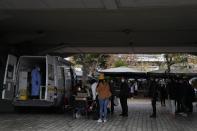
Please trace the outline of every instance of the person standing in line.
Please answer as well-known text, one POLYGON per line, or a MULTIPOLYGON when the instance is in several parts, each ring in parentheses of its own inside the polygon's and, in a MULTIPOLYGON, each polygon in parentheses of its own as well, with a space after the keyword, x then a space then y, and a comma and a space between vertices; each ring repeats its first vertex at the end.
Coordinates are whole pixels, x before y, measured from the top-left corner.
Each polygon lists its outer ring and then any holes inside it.
POLYGON ((163 80, 161 80, 160 83, 160 94, 161 106, 166 106, 165 102, 166 96, 166 88, 163 80))
POLYGON ((175 85, 174 86, 176 89, 175 97, 176 101, 176 112, 175 113, 177 114, 181 112, 182 110, 182 104, 181 103, 183 95, 182 86, 182 80, 179 78, 178 77, 175 81, 175 85))
POLYGON ((187 81, 187 86, 188 84, 187 89, 187 97, 188 95, 187 101, 188 113, 192 113, 193 111, 193 102, 195 98, 195 91, 193 87, 189 84, 189 81, 187 81))
POLYGON ((134 93, 136 97, 138 94, 138 81, 135 77, 134 86, 134 93))
POLYGON ((170 102, 170 103, 171 112, 174 116, 176 111, 174 110, 176 110, 175 107, 176 107, 175 105, 176 91, 176 81, 175 80, 171 78, 171 80, 170 78, 167 85, 168 91, 170 102))
POLYGON ((94 78, 91 83, 91 87, 92 95, 94 102, 96 100, 97 92, 96 93, 97 84, 98 84, 96 80, 94 78))
POLYGON ((121 82, 120 89, 120 93, 119 98, 120 96, 120 101, 122 109, 122 114, 121 112, 120 116, 127 117, 128 115, 128 108, 127 99, 129 95, 129 88, 128 84, 125 79, 126 78, 122 77, 121 82))
POLYGON ((193 104, 192 103, 194 99, 194 94, 195 96, 194 92, 195 94, 194 90, 189 83, 189 81, 188 81, 186 76, 185 75, 183 84, 184 88, 183 102, 184 114, 182 115, 187 116, 188 116, 188 114, 193 112, 193 104))
POLYGON ((93 79, 91 83, 92 83, 91 87, 92 93, 92 97, 93 101, 96 106, 93 107, 96 107, 93 119, 98 120, 99 118, 99 109, 100 111, 99 104, 98 95, 96 91, 97 86, 98 84, 97 80, 93 79))
POLYGON ((114 81, 112 79, 110 82, 110 90, 112 94, 111 97, 111 113, 110 111, 111 115, 113 115, 114 111, 114 97, 115 99, 114 90, 114 81))
POLYGON ((158 87, 157 88, 157 83, 154 78, 151 78, 150 85, 148 86, 150 86, 149 90, 150 88, 151 102, 153 111, 152 115, 149 116, 152 118, 156 118, 156 103, 158 95, 157 89, 158 87))
POLYGON ((134 98, 134 94, 135 86, 134 81, 130 81, 129 87, 130 89, 130 97, 133 98, 134 98))
POLYGON ((107 122, 107 108, 109 100, 109 99, 111 96, 110 88, 108 83, 104 80, 104 74, 100 74, 99 79, 99 80, 96 90, 98 94, 99 103, 100 107, 100 119, 99 117, 98 122, 107 122))
POLYGON ((183 79, 182 80, 182 94, 183 92, 182 96, 183 95, 181 103, 182 109, 182 113, 180 113, 181 115, 186 117, 189 115, 187 114, 188 112, 187 102, 188 98, 188 86, 187 88, 188 84, 187 86, 187 81, 183 79))

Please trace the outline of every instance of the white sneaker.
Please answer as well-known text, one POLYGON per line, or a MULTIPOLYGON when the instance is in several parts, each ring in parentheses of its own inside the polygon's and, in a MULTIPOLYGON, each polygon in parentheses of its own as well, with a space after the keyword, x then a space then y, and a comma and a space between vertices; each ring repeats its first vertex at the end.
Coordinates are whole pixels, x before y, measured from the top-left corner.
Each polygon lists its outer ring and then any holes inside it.
POLYGON ((101 123, 103 121, 100 119, 98 119, 97 122, 101 123))
POLYGON ((107 122, 106 118, 103 122, 105 122, 103 123, 107 122))

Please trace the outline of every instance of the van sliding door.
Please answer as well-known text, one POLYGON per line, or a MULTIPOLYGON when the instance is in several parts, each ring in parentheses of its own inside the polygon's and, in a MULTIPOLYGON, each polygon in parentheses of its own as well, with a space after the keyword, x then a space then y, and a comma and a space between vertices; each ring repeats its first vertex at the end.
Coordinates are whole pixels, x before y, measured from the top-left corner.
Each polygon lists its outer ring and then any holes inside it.
POLYGON ((52 101, 54 100, 54 96, 55 84, 55 58, 52 56, 47 55, 46 58, 46 87, 45 96, 45 100, 52 101))
POLYGON ((70 97, 71 83, 71 76, 70 67, 67 66, 64 68, 65 70, 64 69, 65 73, 65 95, 68 99, 70 97))
POLYGON ((12 55, 8 55, 7 60, 6 67, 5 71, 3 84, 2 99, 6 99, 11 100, 14 98, 15 80, 15 75, 16 75, 15 73, 16 71, 17 57, 16 57, 12 55))

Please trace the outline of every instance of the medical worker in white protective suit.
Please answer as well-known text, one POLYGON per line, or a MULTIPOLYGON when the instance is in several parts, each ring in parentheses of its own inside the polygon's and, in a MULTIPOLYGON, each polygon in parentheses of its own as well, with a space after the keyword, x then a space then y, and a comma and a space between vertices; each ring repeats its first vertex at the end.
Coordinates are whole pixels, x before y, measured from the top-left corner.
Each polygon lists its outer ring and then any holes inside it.
POLYGON ((32 82, 31 95, 32 99, 38 99, 39 98, 39 94, 41 82, 40 68, 37 66, 32 70, 31 74, 32 82))

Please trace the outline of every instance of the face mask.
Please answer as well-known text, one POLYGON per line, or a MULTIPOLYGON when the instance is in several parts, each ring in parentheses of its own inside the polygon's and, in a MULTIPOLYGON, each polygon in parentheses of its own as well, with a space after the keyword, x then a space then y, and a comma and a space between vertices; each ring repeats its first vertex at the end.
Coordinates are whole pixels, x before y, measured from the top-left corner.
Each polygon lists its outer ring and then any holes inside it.
POLYGON ((123 79, 120 81, 124 82, 126 80, 123 79))
POLYGON ((37 67, 37 70, 40 71, 40 69, 41 68, 37 67))

